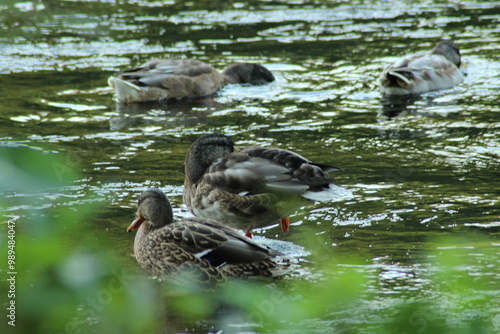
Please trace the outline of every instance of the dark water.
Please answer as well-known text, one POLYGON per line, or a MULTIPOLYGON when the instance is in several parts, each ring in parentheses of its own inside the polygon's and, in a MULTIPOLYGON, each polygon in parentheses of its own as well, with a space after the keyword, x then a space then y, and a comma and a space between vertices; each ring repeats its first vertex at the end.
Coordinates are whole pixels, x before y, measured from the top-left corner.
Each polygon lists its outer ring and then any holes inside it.
MULTIPOLYGON (((188 214, 182 204, 183 160, 188 147, 199 135, 215 131, 231 135, 236 143, 273 146, 294 150, 313 160, 338 166, 344 171, 335 175, 338 182, 355 194, 351 200, 303 208, 292 217, 292 232, 284 237, 276 226, 260 233, 267 239, 278 237, 323 257, 357 256, 361 262, 356 268, 367 276, 369 298, 358 308, 389 312, 393 306, 431 293, 426 276, 432 270, 433 254, 448 254, 462 264, 457 270, 474 281, 482 280, 486 307, 480 310, 470 309, 470 319, 485 317, 500 331, 498 292, 500 285, 499 269, 500 185, 500 2, 490 1, 386 1, 250 1, 230 3, 225 1, 7 1, 0 4, 0 91, 0 142, 3 146, 39 149, 64 155, 64 166, 78 171, 77 181, 58 190, 13 192, 6 189, 4 219, 21 223, 53 207, 56 211, 87 203, 102 203, 95 219, 85 223, 103 231, 96 236, 104 249, 111 244, 123 254, 122 262, 135 267, 132 251, 133 236, 123 232, 133 216, 139 193, 149 187, 159 187, 167 193, 179 218, 188 214), (107 77, 118 71, 161 56, 198 58, 220 69, 235 61, 261 62, 275 74, 277 81, 264 86, 248 87, 232 84, 208 99, 126 106, 115 104, 111 90, 106 85, 107 77), (377 90, 376 79, 384 67, 406 54, 430 50, 440 39, 452 39, 460 46, 467 75, 463 84, 453 89, 429 93, 415 99, 385 100, 377 90), (455 237, 461 238, 444 247, 440 241, 455 237), (314 247, 308 237, 317 236, 314 247)), ((312 331, 325 332, 337 322, 348 323, 352 314, 333 313, 314 323, 302 323, 312 331)), ((363 320, 352 319, 351 328, 372 329, 382 320, 375 317, 363 320)), ((433 297, 454 304, 451 294, 433 297)), ((307 273, 295 279, 308 280, 307 273)), ((435 311, 446 314, 446 307, 435 311)))

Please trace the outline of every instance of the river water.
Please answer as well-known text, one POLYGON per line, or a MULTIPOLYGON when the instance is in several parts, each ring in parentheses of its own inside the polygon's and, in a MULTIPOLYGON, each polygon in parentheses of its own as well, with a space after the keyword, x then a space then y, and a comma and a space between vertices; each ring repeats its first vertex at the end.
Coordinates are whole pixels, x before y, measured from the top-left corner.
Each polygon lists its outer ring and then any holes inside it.
MULTIPOLYGON (((2 91, 0 109, 0 145, 11 150, 31 149, 65 157, 63 165, 76 171, 76 180, 58 190, 4 190, 4 219, 22 223, 51 209, 62 210, 87 203, 99 205, 95 217, 83 223, 100 232, 95 236, 102 248, 117 248, 127 266, 136 267, 132 254, 133 236, 123 232, 133 218, 139 193, 150 187, 161 187, 173 204, 176 218, 189 215, 182 204, 183 158, 191 143, 203 133, 220 132, 231 136, 236 144, 274 146, 296 151, 315 161, 339 166, 343 171, 334 175, 339 184, 353 192, 352 199, 302 208, 293 216, 291 233, 283 236, 277 226, 256 233, 257 239, 272 246, 275 238, 289 242, 304 271, 293 279, 308 280, 308 270, 315 258, 322 259, 356 255, 360 263, 354 266, 366 276, 369 297, 361 308, 389 313, 393 306, 430 293, 427 277, 435 254, 447 254, 462 264, 455 269, 473 282, 480 281, 487 307, 467 313, 468 320, 484 319, 500 332, 498 293, 500 286, 499 267, 500 191, 500 1, 237 1, 9 1, 0 4, 0 79, 2 91), (106 78, 116 72, 159 57, 194 57, 221 69, 235 61, 261 62, 275 74, 276 81, 264 86, 229 85, 210 98, 122 106, 114 101, 106 78), (465 81, 455 88, 397 100, 386 100, 377 90, 376 79, 384 68, 405 54, 427 51, 442 39, 451 39, 460 46, 464 64, 465 81), (439 241, 452 239, 445 246, 439 241)), ((317 322, 302 322, 306 332, 330 332, 332 326, 349 323, 352 330, 374 329, 381 318, 351 319, 356 313, 328 312, 317 322)))

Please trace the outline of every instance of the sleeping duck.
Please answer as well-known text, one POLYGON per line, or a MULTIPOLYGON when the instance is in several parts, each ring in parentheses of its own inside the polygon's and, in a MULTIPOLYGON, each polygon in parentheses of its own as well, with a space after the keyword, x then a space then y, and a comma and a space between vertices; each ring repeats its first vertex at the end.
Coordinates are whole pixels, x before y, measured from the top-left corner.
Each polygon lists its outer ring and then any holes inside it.
POLYGON ((450 41, 443 41, 438 43, 430 53, 424 55, 401 59, 385 70, 379 78, 379 83, 381 92, 387 95, 395 95, 418 94, 434 90, 450 88, 462 82, 464 78, 459 68, 461 64, 460 52, 458 46, 450 41))
POLYGON ((284 149, 268 148, 254 146, 236 149, 231 139, 223 134, 213 133, 201 137, 194 142, 186 155, 185 164, 185 180, 183 194, 184 202, 195 216, 210 218, 245 231, 250 238, 252 229, 272 225, 281 219, 281 227, 284 232, 288 232, 290 222, 287 217, 301 206, 307 203, 306 199, 316 201, 329 201, 339 197, 351 196, 349 191, 336 185, 333 179, 327 173, 331 171, 339 171, 337 167, 314 163, 296 153, 284 149))
POLYGON ((141 267, 150 273, 177 283, 191 282, 201 286, 212 286, 224 282, 229 277, 246 278, 255 276, 270 277, 279 276, 288 272, 283 265, 279 265, 271 260, 271 256, 278 253, 260 245, 230 228, 215 221, 208 219, 193 217, 174 222, 171 205, 163 192, 157 189, 149 189, 142 193, 139 200, 136 218, 128 228, 128 232, 138 229, 134 243, 134 254, 141 267))
POLYGON ((273 74, 262 65, 253 63, 237 63, 230 65, 221 73, 209 65, 197 60, 189 59, 168 59, 164 60, 153 60, 138 68, 122 72, 117 75, 108 78, 108 84, 115 89, 116 97, 119 102, 138 102, 155 101, 172 98, 198 97, 212 94, 219 90, 229 83, 241 84, 246 83, 257 85, 275 81, 273 74))

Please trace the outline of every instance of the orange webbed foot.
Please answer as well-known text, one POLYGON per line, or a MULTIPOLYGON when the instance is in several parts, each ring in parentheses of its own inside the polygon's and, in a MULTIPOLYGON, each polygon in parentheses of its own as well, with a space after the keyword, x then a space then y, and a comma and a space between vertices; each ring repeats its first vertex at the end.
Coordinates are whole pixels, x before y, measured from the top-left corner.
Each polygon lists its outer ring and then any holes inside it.
POLYGON ((281 228, 284 233, 288 233, 290 228, 290 219, 291 218, 287 217, 280 220, 280 224, 281 228))

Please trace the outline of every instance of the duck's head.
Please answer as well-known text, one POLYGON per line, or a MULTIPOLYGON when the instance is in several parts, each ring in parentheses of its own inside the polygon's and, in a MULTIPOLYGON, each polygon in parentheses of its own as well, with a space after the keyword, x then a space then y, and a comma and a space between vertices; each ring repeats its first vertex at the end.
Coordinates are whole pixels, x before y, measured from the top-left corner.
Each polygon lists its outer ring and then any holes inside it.
POLYGON ((236 63, 230 65, 224 69, 223 73, 229 78, 232 83, 247 83, 255 85, 263 84, 274 81, 275 79, 272 73, 268 69, 263 66, 259 64, 253 63, 236 63))
POLYGON ((159 228, 171 223, 173 220, 173 212, 169 201, 164 193, 158 189, 149 189, 142 193, 138 201, 138 208, 136 218, 127 229, 127 232, 138 229, 143 223, 148 224, 153 229, 159 228))
POLYGON ((186 156, 185 163, 185 172, 187 179, 194 183, 198 181, 203 175, 207 168, 213 164, 216 160, 229 154, 234 151, 234 145, 231 139, 223 134, 215 133, 211 133, 198 138, 191 146, 186 156))
POLYGON ((454 43, 451 41, 441 41, 436 45, 432 51, 433 54, 438 54, 442 55, 457 66, 458 67, 460 67, 461 63, 461 59, 460 50, 458 46, 454 43))

